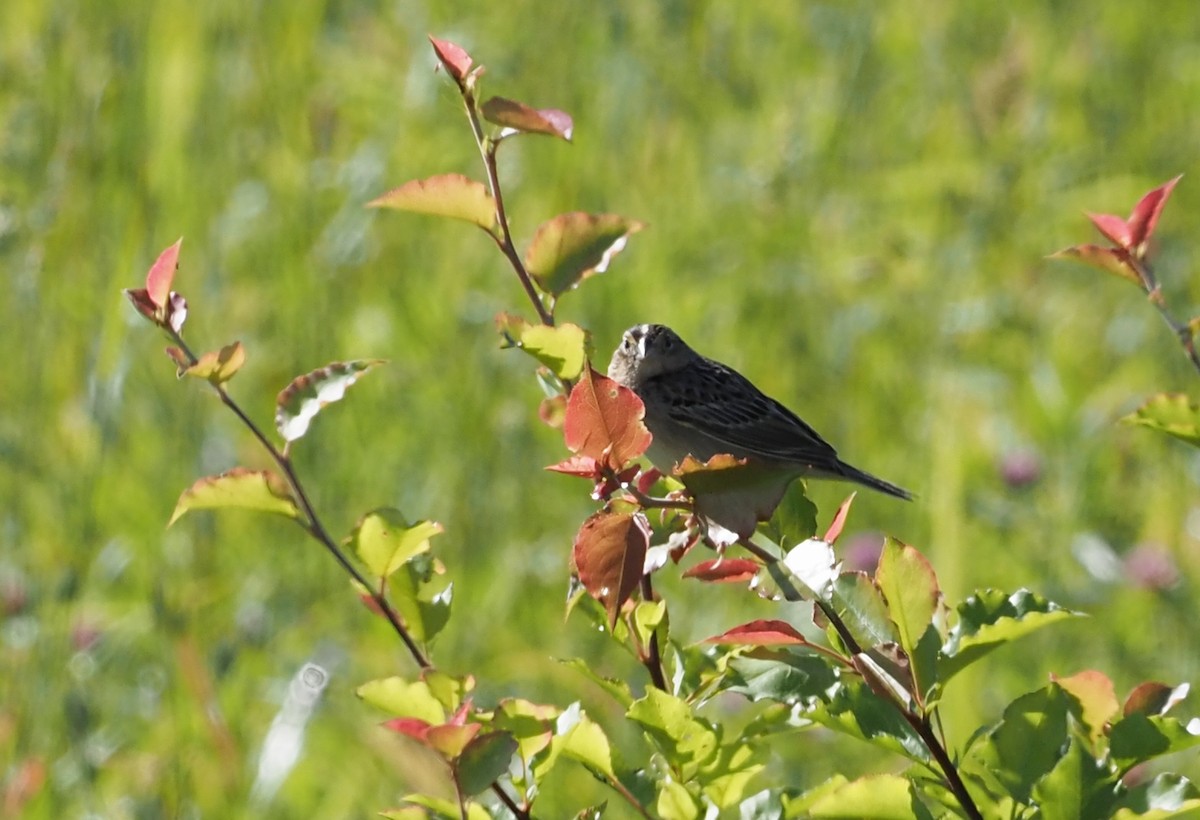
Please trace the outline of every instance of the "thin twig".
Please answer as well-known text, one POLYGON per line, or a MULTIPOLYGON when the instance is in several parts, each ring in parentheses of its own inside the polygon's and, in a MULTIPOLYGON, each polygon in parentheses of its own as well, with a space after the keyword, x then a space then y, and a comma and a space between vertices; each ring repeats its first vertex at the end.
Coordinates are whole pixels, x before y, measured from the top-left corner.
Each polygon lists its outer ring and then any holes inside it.
MULTIPOLYGON (((381 591, 375 590, 367 579, 340 549, 322 523, 289 459, 235 401, 222 384, 210 383, 221 400, 238 418, 264 448, 283 473, 304 520, 297 523, 324 547, 341 567, 365 590, 405 645, 416 663, 423 669, 433 668, 431 662, 410 635, 401 617, 381 591)), ((193 366, 198 360, 176 330, 168 328, 168 333, 193 366)))
MULTIPOLYGON (((665 692, 668 690, 662 663, 661 653, 658 640, 657 629, 653 629, 650 633, 646 655, 641 659, 647 670, 655 687, 665 692)), ((640 581, 642 601, 650 602, 654 600, 654 593, 650 574, 643 574, 640 581)))
POLYGON ((1163 299, 1161 290, 1150 264, 1129 254, 1128 261, 1138 276, 1144 291, 1164 321, 1179 340, 1187 357, 1199 374, 1200 372, 1200 353, 1196 348, 1193 330, 1189 324, 1181 323, 1172 316, 1163 299))
MULTIPOLYGON (((980 820, 982 816, 959 774, 948 752, 932 728, 928 716, 916 713, 892 698, 884 698, 897 709, 926 746, 937 763, 947 784, 968 816, 974 820, 980 820)), ((848 651, 854 656, 863 653, 862 647, 841 618, 836 613, 831 605, 816 597, 815 603, 829 620, 848 651)), ((738 541, 743 547, 768 564, 782 564, 789 575, 793 574, 780 559, 747 538, 738 541)))

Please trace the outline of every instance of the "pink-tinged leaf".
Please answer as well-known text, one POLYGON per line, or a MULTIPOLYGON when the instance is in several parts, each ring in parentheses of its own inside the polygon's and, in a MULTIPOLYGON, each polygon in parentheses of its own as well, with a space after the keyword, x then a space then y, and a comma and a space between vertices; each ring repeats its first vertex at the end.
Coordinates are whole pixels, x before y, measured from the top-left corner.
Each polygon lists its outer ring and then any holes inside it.
POLYGON ((448 73, 460 85, 469 72, 473 63, 472 59, 464 49, 449 41, 438 39, 429 34, 428 37, 437 57, 448 73))
POLYGON ((430 550, 430 539, 444 530, 441 524, 431 521, 420 521, 410 524, 399 510, 392 508, 379 508, 365 515, 357 524, 347 540, 348 544, 366 565, 375 578, 384 579, 389 577, 410 560, 430 550))
POLYGON ((178 265, 178 260, 182 238, 172 245, 162 251, 155 262, 148 271, 146 279, 146 291, 151 302, 159 308, 165 308, 171 291, 171 287, 178 265))
POLYGON ((551 428, 561 429, 565 421, 566 409, 566 396, 559 395, 543 399, 539 404, 537 413, 540 421, 551 428))
POLYGON ((823 539, 822 540, 831 545, 835 544, 843 529, 852 503, 856 496, 857 492, 852 492, 839 507, 823 539))
POLYGON ((593 479, 600 477, 600 470, 595 458, 584 456, 572 456, 572 457, 556 464, 547 466, 544 470, 557 472, 578 477, 593 479))
POLYGON ((615 625, 622 606, 637 588, 641 579, 650 537, 650 524, 643 513, 610 513, 601 511, 592 515, 582 525, 576 537, 573 550, 574 564, 581 582, 590 595, 605 606, 610 625, 615 625))
POLYGON ((427 735, 433 726, 425 721, 417 718, 404 717, 388 720, 381 724, 385 728, 413 739, 423 744, 427 744, 427 735))
POLYGON ((296 378, 278 394, 275 419, 277 428, 284 440, 290 443, 304 436, 313 418, 326 406, 343 398, 347 389, 368 371, 383 363, 385 360, 358 360, 347 362, 336 362, 296 378))
POLYGON ((154 303, 146 289, 142 288, 140 289, 124 289, 123 292, 138 312, 146 318, 157 323, 159 322, 158 315, 158 308, 154 303))
POLYGON ((1191 687, 1186 683, 1173 687, 1160 682, 1143 682, 1132 690, 1123 707, 1123 716, 1128 717, 1135 714, 1150 716, 1163 716, 1172 708, 1187 697, 1191 687))
POLYGON ((1116 717, 1120 708, 1111 679, 1097 670, 1086 670, 1071 676, 1062 678, 1051 675, 1051 680, 1058 684, 1071 698, 1070 708, 1073 715, 1086 732, 1089 740, 1095 749, 1105 735, 1110 721, 1116 717))
POLYGON ((190 510, 227 508, 251 510, 282 515, 291 518, 300 518, 299 509, 284 479, 269 471, 254 471, 243 468, 235 468, 222 474, 199 479, 181 495, 168 524, 169 527, 190 510))
POLYGON ((1100 269, 1132 282, 1140 287, 1144 286, 1141 279, 1131 263, 1128 253, 1121 248, 1107 248, 1092 244, 1085 244, 1067 248, 1051 254, 1049 258, 1074 260, 1100 269))
POLYGON ((481 110, 484 117, 494 124, 521 132, 542 134, 560 138, 568 142, 572 139, 573 123, 572 118, 567 113, 557 109, 535 109, 520 102, 500 97, 493 97, 482 103, 481 110))
MULTIPOLYGON (((241 342, 235 342, 222 348, 218 351, 211 351, 202 355, 194 365, 184 367, 181 375, 185 375, 205 379, 216 385, 226 382, 239 370, 244 363, 246 358, 245 350, 241 342)), ((176 348, 168 348, 168 354, 175 358, 170 352, 176 348)), ((178 365, 180 360, 176 359, 178 365)))
POLYGON ((1132 238, 1133 234, 1130 226, 1123 218, 1113 215, 1105 214, 1085 213, 1088 218, 1100 232, 1116 246, 1125 250, 1130 250, 1133 245, 1132 238))
POLYGON ((761 568, 759 563, 750 559, 735 559, 724 557, 716 559, 710 559, 698 563, 684 572, 682 577, 689 578, 696 578, 702 581, 721 583, 736 583, 747 582, 753 579, 761 568))
POLYGON ((192 365, 187 355, 181 348, 174 346, 167 346, 164 351, 169 358, 175 363, 177 371, 176 374, 178 378, 182 378, 190 366, 192 365))
POLYGON ((756 620, 733 628, 720 635, 705 639, 705 643, 730 644, 756 646, 807 645, 811 642, 789 624, 782 620, 768 620, 756 620))
POLYGON ((447 724, 430 728, 426 735, 426 741, 429 746, 448 760, 455 760, 467 745, 483 728, 481 724, 474 723, 462 725, 447 724))
POLYGON ((460 174, 446 174, 408 182, 369 202, 367 207, 386 208, 463 220, 476 225, 490 233, 494 231, 496 212, 494 199, 483 184, 460 174))
POLYGON ((537 230, 526 252, 525 259, 527 268, 543 291, 556 297, 573 288, 590 275, 604 272, 614 256, 624 248, 630 235, 643 229, 644 223, 613 214, 591 214, 580 212, 571 212, 554 217, 541 225, 537 230))
POLYGON ((591 458, 616 470, 641 455, 650 444, 651 434, 643 423, 644 405, 634 392, 588 367, 584 372, 583 378, 574 386, 569 397, 564 428, 565 444, 574 453, 591 458))
POLYGON ((1130 235, 1130 247, 1138 258, 1142 258, 1145 252, 1146 244, 1153 234, 1164 207, 1174 188, 1182 177, 1180 175, 1144 195, 1134 208, 1128 223, 1130 235))

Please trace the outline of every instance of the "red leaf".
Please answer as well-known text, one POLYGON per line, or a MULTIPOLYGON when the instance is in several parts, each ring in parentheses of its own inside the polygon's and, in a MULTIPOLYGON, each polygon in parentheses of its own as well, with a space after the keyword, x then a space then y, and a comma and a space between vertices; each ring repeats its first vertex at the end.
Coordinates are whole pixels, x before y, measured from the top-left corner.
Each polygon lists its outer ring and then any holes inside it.
POLYGON ((564 441, 571 452, 594 459, 602 464, 617 469, 643 453, 650 444, 651 434, 643 423, 644 405, 634 392, 589 368, 570 393, 564 425, 564 441))
POLYGON ((157 312, 158 308, 151 299, 147 289, 124 289, 124 293, 138 312, 146 318, 154 322, 158 322, 157 312))
POLYGON ((416 718, 406 717, 408 718, 396 718, 386 721, 382 725, 386 728, 414 739, 425 745, 429 730, 433 727, 426 721, 416 718))
POLYGON ((175 243, 163 250, 155 262, 148 271, 146 279, 146 291, 151 302, 158 308, 166 308, 170 294, 172 282, 178 266, 178 259, 182 238, 175 243))
POLYGON ((702 581, 719 583, 748 581, 756 576, 760 568, 758 562, 748 559, 723 558, 711 559, 699 563, 684 572, 682 577, 689 578, 697 578, 702 581))
POLYGON ((1132 232, 1129 224, 1123 219, 1115 215, 1086 213, 1088 217, 1099 231, 1116 246, 1127 250, 1132 247, 1132 232))
POLYGON ((1134 714, 1140 714, 1153 716, 1164 715, 1168 711, 1188 694, 1188 688, 1186 684, 1176 687, 1172 687, 1160 682, 1150 681, 1138 685, 1132 690, 1123 707, 1123 714, 1126 718, 1134 714))
POLYGON ((614 624, 622 606, 637 587, 641 579, 650 537, 650 526, 644 514, 599 512, 589 517, 582 525, 576 537, 573 552, 574 563, 581 582, 590 594, 605 606, 610 624, 614 624))
POLYGON ((473 63, 472 59, 464 49, 453 43, 445 40, 441 40, 427 35, 439 60, 453 79, 460 84, 470 70, 473 63))
POLYGON ((1145 245, 1152 235, 1165 204, 1182 175, 1180 175, 1145 194, 1133 209, 1128 224, 1130 235, 1130 246, 1140 258, 1144 252, 1145 245))
POLYGON ((556 464, 547 466, 543 469, 574 476, 588 478, 598 478, 601 474, 595 459, 584 456, 572 456, 572 457, 556 464))
POLYGON ((570 142, 573 130, 573 121, 569 114, 557 109, 535 109, 523 103, 500 97, 493 97, 482 103, 481 112, 488 121, 501 126, 523 132, 543 134, 560 138, 570 142))
POLYGON ((847 498, 839 507, 823 539, 828 544, 833 545, 841 533, 848 516, 851 505, 858 492, 853 492, 847 498))
POLYGON ((786 622, 778 620, 755 620, 729 630, 721 635, 704 639, 708 643, 733 644, 755 646, 805 645, 810 643, 805 637, 786 622))

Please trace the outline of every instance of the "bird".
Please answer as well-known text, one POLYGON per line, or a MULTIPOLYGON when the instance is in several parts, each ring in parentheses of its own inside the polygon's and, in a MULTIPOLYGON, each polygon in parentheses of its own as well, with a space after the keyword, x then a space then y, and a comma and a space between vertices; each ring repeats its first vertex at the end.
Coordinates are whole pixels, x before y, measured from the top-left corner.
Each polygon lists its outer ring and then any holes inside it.
POLYGON ((810 426, 780 402, 768 396, 735 369, 697 353, 670 328, 660 324, 640 324, 626 330, 611 359, 607 376, 637 394, 644 406, 644 423, 653 437, 645 455, 662 473, 670 474, 689 456, 702 463, 725 453, 740 461, 728 481, 704 481, 705 491, 692 490, 697 514, 741 538, 751 537, 759 521, 769 520, 791 482, 803 476, 850 481, 897 498, 912 500, 911 492, 841 461, 835 449, 810 426))

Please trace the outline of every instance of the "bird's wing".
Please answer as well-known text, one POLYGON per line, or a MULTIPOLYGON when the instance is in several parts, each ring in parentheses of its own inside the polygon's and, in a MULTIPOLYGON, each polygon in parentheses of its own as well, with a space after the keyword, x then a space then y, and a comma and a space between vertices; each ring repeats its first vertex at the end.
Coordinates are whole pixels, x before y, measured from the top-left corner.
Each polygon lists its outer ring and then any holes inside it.
POLYGON ((742 375, 719 363, 705 360, 684 371, 653 379, 646 385, 666 407, 673 421, 690 428, 712 440, 719 451, 741 457, 749 455, 822 467, 830 467, 837 463, 836 451, 811 427, 780 403, 764 394, 742 375))

